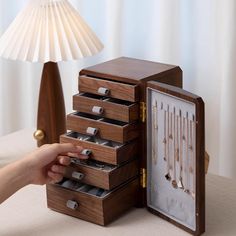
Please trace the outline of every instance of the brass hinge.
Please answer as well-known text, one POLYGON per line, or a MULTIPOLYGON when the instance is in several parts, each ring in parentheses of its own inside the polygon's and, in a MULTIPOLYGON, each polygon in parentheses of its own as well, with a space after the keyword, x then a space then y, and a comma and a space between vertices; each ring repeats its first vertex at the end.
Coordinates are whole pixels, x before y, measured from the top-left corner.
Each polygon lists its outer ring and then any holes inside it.
POLYGON ((144 124, 146 121, 146 103, 144 102, 140 102, 140 119, 144 124))
POLYGON ((147 182, 147 172, 145 168, 141 168, 140 171, 140 184, 142 188, 146 188, 147 182))

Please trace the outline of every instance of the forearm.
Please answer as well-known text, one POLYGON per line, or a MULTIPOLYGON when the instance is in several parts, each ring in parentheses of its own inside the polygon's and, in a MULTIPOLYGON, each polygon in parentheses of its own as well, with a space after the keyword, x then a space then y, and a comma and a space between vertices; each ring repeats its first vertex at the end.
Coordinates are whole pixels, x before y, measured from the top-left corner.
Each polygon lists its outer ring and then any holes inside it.
POLYGON ((23 160, 19 160, 21 161, 18 161, 8 165, 0 170, 0 204, 21 188, 25 186, 30 183, 30 172, 26 162, 23 160))

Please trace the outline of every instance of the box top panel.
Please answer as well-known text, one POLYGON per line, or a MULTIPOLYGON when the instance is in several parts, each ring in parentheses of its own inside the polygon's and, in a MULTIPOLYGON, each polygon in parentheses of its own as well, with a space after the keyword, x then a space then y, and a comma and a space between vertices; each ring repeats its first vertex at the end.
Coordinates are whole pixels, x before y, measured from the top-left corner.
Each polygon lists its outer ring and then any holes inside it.
POLYGON ((161 76, 173 70, 180 71, 182 70, 178 66, 165 64, 154 62, 143 60, 136 59, 125 57, 122 57, 102 63, 83 69, 80 73, 80 75, 85 75, 98 77, 110 79, 114 80, 133 84, 137 84, 143 80, 148 80, 158 75, 161 76))

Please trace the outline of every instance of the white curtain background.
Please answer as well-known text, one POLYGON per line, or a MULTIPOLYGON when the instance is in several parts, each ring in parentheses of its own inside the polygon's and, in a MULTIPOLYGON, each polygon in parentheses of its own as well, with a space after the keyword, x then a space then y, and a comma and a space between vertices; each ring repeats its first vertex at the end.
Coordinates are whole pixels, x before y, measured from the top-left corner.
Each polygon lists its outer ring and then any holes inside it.
MULTIPOLYGON (((98 55, 75 62, 63 62, 59 63, 64 90, 67 112, 72 111, 72 95, 77 92, 77 82, 78 73, 82 68, 121 56, 126 56, 178 65, 182 68, 184 75, 184 88, 203 97, 206 111, 206 148, 211 157, 210 164, 210 172, 231 177, 236 177, 236 159, 235 155, 236 147, 236 127, 235 123, 236 111, 236 82, 235 78, 236 70, 236 1, 231 0, 120 0, 70 0, 105 45, 105 49, 98 55)), ((36 121, 38 94, 42 65, 0 59, 0 136, 22 128, 36 126, 36 121)), ((4 32, 19 11, 26 4, 28 0, 0 0, 0 35, 4 32)))

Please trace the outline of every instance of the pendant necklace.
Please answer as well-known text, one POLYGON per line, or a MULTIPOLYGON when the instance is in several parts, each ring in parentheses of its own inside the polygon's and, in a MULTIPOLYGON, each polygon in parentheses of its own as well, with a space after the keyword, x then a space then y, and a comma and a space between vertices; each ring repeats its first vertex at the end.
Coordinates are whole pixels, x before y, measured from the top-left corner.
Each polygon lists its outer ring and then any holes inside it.
POLYGON ((155 103, 152 110, 153 116, 153 123, 152 121, 153 125, 152 134, 153 134, 152 141, 153 139, 152 148, 152 158, 154 162, 155 166, 157 163, 157 143, 158 145, 157 138, 157 102, 155 99, 155 103))
POLYGON ((174 154, 173 149, 173 112, 170 112, 169 115, 169 120, 170 126, 168 134, 169 134, 168 138, 169 142, 169 148, 168 146, 169 152, 168 158, 169 160, 169 169, 172 170, 173 168, 172 163, 173 165, 173 159, 174 155, 172 154, 174 154))
POLYGON ((184 189, 183 181, 182 177, 183 165, 183 132, 182 127, 183 129, 182 124, 182 118, 181 109, 180 111, 179 117, 180 123, 180 136, 179 151, 179 175, 178 188, 183 189, 184 189))
POLYGON ((184 190, 185 193, 190 194, 189 185, 189 180, 190 176, 189 171, 189 126, 188 111, 186 115, 187 124, 187 128, 186 137, 187 135, 186 142, 186 156, 185 160, 186 164, 186 174, 185 172, 186 180, 186 188, 184 190))
POLYGON ((179 162, 179 111, 178 114, 176 116, 176 161, 179 162))
POLYGON ((192 174, 193 178, 191 195, 194 200, 195 198, 195 175, 196 177, 195 173, 194 168, 195 170, 195 161, 194 148, 194 144, 193 142, 194 138, 193 134, 195 129, 195 125, 194 116, 193 114, 193 120, 190 121, 190 145, 189 147, 191 155, 191 162, 190 173, 192 174))
POLYGON ((171 181, 170 169, 169 156, 170 153, 169 150, 170 152, 169 147, 169 132, 170 126, 169 122, 170 124, 169 111, 169 106, 168 104, 167 111, 167 153, 166 157, 167 165, 167 175, 166 173, 165 178, 169 181, 171 181))
POLYGON ((164 108, 164 137, 163 141, 164 147, 164 158, 163 156, 164 161, 167 161, 167 140, 166 136, 167 138, 166 133, 166 114, 167 112, 164 108))
POLYGON ((177 139, 176 135, 177 131, 176 133, 176 111, 174 106, 174 113, 173 111, 174 115, 174 136, 173 134, 174 141, 173 156, 173 174, 172 187, 174 188, 178 188, 177 182, 176 179, 176 163, 177 155, 176 150, 177 152, 176 143, 176 137, 177 139))

